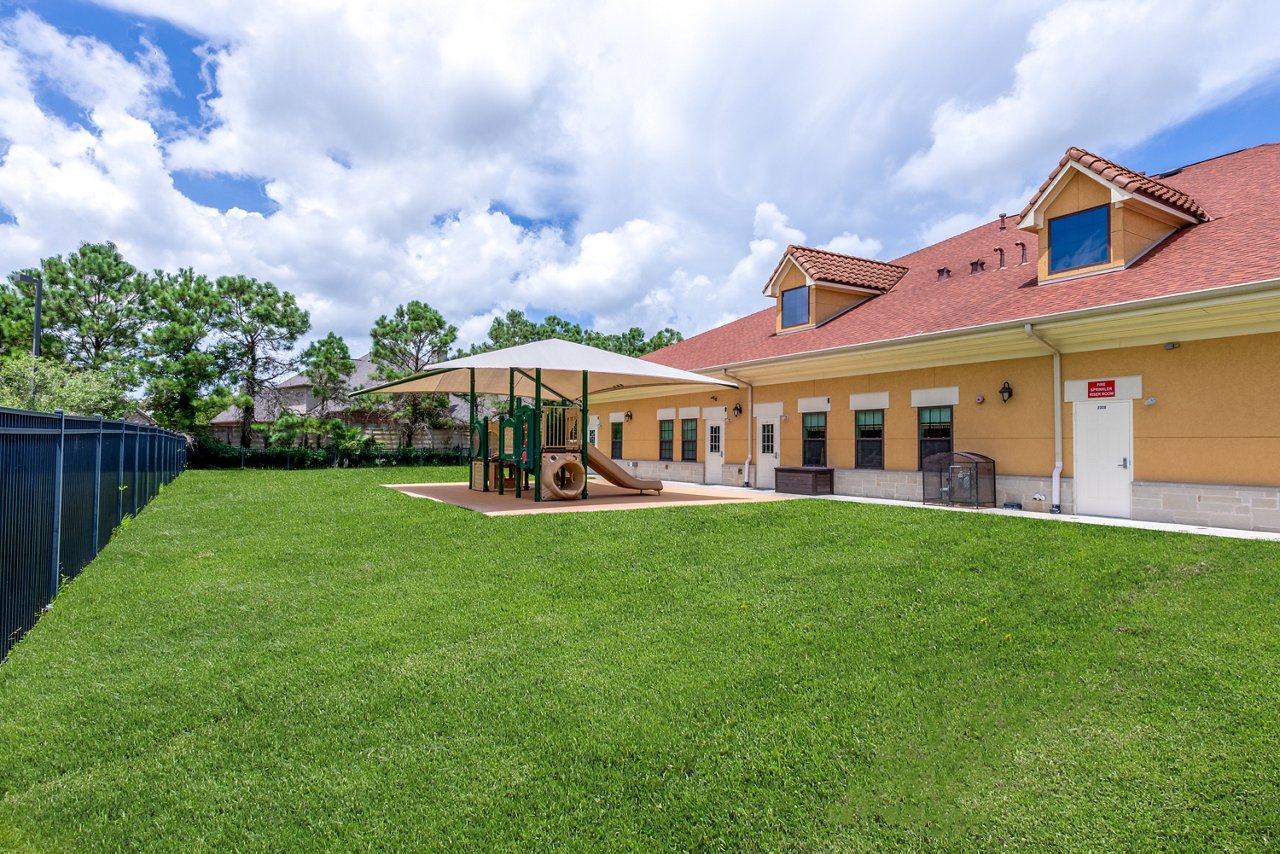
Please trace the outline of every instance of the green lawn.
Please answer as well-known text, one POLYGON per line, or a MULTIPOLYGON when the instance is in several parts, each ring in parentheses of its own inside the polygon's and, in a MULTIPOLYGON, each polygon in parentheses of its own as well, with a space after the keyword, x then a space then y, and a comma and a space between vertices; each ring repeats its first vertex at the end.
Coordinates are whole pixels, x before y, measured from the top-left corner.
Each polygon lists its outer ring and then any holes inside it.
POLYGON ((829 849, 935 848, 1260 849, 1280 844, 1280 545, 820 500, 492 519, 388 491, 379 482, 461 478, 461 468, 343 471, 186 473, 129 524, 0 668, 0 848, 316 849, 320 848, 829 849))

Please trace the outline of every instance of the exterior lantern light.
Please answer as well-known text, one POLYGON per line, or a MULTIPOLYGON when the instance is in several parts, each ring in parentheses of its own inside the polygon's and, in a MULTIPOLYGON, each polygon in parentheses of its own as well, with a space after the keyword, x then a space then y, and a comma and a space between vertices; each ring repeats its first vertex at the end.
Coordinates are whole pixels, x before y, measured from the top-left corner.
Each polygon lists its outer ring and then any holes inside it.
POLYGON ((742 413, 743 409, 740 403, 735 403, 732 411, 735 418, 736 417, 740 417, 742 413))
POLYGON ((1013 395, 1013 390, 1008 381, 1005 381, 999 390, 999 394, 1003 402, 1007 403, 1013 395))
POLYGON ((629 410, 627 410, 624 415, 624 421, 629 422, 632 420, 633 416, 632 412, 629 410))

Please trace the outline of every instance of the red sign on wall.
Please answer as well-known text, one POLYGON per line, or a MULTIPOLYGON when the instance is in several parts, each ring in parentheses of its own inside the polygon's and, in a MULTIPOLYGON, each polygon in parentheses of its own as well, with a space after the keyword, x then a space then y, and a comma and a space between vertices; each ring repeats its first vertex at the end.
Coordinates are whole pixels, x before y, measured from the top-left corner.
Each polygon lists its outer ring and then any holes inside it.
POLYGON ((1115 380, 1103 380, 1101 381, 1092 381, 1088 382, 1087 390, 1089 399, 1108 398, 1115 398, 1115 380))

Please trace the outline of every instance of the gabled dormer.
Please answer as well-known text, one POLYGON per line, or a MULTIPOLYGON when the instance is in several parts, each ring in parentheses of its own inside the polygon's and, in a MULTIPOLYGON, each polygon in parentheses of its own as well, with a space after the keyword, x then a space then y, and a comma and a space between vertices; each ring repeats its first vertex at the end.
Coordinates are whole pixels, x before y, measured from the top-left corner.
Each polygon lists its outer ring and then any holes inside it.
POLYGON ((887 292, 906 274, 908 268, 812 248, 791 245, 786 251, 764 289, 765 294, 777 300, 777 333, 814 328, 849 310, 865 300, 887 292))
POLYGON ((1018 228, 1038 234, 1038 281, 1043 283, 1128 267, 1178 229, 1210 219, 1195 199, 1159 180, 1134 172, 1076 147, 1069 148, 1056 169, 1040 187, 1020 216, 1018 228))

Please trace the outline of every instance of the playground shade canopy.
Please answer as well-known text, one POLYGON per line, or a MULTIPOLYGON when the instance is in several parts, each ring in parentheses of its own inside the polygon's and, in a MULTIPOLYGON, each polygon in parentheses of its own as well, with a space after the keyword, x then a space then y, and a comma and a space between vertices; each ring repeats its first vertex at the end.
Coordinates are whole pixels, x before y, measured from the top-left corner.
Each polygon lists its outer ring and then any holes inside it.
POLYGON ((467 394, 472 391, 471 376, 474 370, 474 392, 482 394, 509 395, 514 376, 514 395, 533 399, 536 393, 535 372, 541 371, 543 400, 580 399, 583 386, 583 371, 587 372, 587 391, 591 395, 617 390, 643 388, 659 391, 689 391, 691 386, 738 388, 734 383, 563 340, 550 339, 437 363, 427 370, 403 379, 361 390, 357 394, 380 393, 450 393, 467 394))

